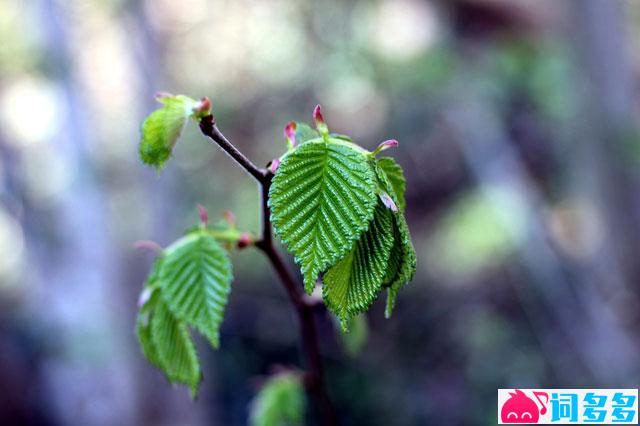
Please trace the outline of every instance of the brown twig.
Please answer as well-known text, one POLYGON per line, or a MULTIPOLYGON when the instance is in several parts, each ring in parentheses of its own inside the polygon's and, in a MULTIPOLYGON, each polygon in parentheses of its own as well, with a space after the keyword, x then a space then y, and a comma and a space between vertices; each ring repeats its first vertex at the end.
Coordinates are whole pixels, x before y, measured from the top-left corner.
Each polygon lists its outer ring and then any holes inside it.
POLYGON ((201 118, 200 125, 202 133, 214 141, 246 171, 258 181, 261 191, 262 228, 261 237, 255 244, 268 258, 282 283, 291 302, 294 306, 299 320, 303 351, 305 355, 308 370, 305 374, 305 384, 308 394, 312 397, 325 425, 337 425, 337 417, 325 386, 322 360, 319 347, 318 335, 314 318, 314 306, 305 295, 300 284, 289 271, 282 257, 274 245, 272 228, 268 203, 268 195, 273 175, 269 170, 257 167, 229 141, 217 128, 213 114, 201 118))

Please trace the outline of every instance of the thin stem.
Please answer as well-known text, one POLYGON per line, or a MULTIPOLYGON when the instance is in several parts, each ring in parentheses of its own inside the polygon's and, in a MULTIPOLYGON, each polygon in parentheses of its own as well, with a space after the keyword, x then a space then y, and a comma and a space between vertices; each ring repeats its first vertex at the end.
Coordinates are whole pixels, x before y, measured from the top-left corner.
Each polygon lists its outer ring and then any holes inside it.
POLYGON ((213 140, 229 155, 261 184, 265 182, 267 173, 266 170, 258 168, 249 159, 230 143, 227 139, 219 130, 215 124, 215 120, 213 115, 204 116, 200 121, 200 126, 202 133, 213 140))
POLYGON ((321 414, 324 424, 332 426, 338 424, 336 413, 327 392, 324 377, 322 359, 320 353, 318 335, 314 318, 314 304, 306 297, 299 282, 293 277, 275 246, 274 242, 268 202, 268 195, 273 175, 269 170, 258 168, 243 154, 233 146, 218 129, 213 116, 209 115, 201 119, 200 126, 202 133, 213 140, 223 149, 242 167, 257 180, 261 188, 261 203, 262 225, 261 239, 255 244, 269 259, 296 311, 300 324, 302 344, 308 370, 305 375, 305 385, 309 394, 314 400, 318 410, 321 414))

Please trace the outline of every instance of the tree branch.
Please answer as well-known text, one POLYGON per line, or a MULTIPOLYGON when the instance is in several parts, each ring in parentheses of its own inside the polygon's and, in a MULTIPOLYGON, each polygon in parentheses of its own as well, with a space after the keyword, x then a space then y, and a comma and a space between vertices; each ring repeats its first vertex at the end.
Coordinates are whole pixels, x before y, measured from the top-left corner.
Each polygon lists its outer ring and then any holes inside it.
POLYGON ((296 311, 299 320, 303 351, 305 355, 308 370, 305 375, 305 386, 309 394, 314 400, 315 404, 323 419, 325 425, 337 425, 337 416, 327 392, 324 377, 323 367, 313 309, 315 304, 310 301, 304 293, 300 284, 292 275, 274 244, 272 228, 268 203, 268 195, 273 175, 269 170, 256 167, 248 158, 232 145, 216 126, 213 115, 208 115, 201 119, 200 126, 202 133, 213 140, 241 166, 259 182, 261 190, 261 204, 262 226, 261 239, 254 244, 267 256, 285 289, 288 296, 296 311))
POLYGON ((210 114, 202 118, 199 123, 202 133, 210 138, 215 142, 229 155, 261 184, 266 182, 267 171, 256 166, 234 146, 233 146, 219 130, 215 124, 214 116, 210 114))

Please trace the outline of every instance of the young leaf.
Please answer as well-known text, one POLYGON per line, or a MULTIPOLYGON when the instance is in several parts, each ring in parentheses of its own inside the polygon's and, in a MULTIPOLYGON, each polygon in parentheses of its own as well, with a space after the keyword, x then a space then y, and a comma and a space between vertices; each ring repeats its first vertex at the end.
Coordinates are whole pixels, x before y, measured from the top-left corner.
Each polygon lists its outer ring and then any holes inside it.
POLYGON ((406 187, 406 183, 402 168, 397 164, 393 158, 389 157, 383 157, 375 161, 377 161, 378 166, 385 174, 396 196, 397 204, 401 211, 404 211, 406 205, 404 196, 406 187))
POLYGON ((404 198, 405 182, 401 167, 392 159, 387 156, 376 161, 374 166, 379 186, 378 191, 385 191, 389 193, 397 205, 401 206, 401 211, 393 216, 393 228, 394 242, 391 251, 384 280, 384 286, 388 287, 387 302, 385 313, 386 319, 391 316, 399 290, 412 279, 416 269, 416 255, 412 244, 408 226, 402 212, 405 206, 404 198))
POLYGON ((160 271, 161 294, 171 310, 178 318, 193 326, 206 336, 213 346, 217 348, 219 344, 219 328, 222 321, 232 278, 231 266, 227 253, 206 230, 200 229, 188 234, 167 248, 160 271))
POLYGON ((264 385, 251 404, 250 418, 249 422, 251 426, 294 426, 303 424, 305 405, 305 398, 301 379, 300 375, 292 372, 280 373, 270 378, 264 385))
POLYGON ((150 319, 153 309, 157 304, 159 296, 159 292, 155 289, 150 290, 147 286, 143 291, 151 291, 151 296, 140 308, 136 322, 136 333, 143 353, 147 360, 157 367, 163 370, 163 367, 158 355, 156 348, 151 338, 151 334, 150 319))
POLYGON ((407 223, 403 215, 400 213, 394 216, 394 232, 396 236, 394 243, 393 255, 400 254, 396 259, 400 259, 395 269, 396 275, 392 278, 386 277, 385 281, 388 286, 387 303, 385 313, 386 319, 391 316, 399 290, 412 279, 416 269, 416 255, 411 240, 407 223))
POLYGON ((373 219, 369 228, 360 238, 353 249, 340 261, 327 271, 323 278, 323 296, 328 309, 339 317, 345 330, 350 317, 366 310, 377 297, 381 290, 386 271, 393 240, 393 213, 380 201, 376 208, 373 219))
POLYGON ((377 200, 375 174, 367 158, 355 149, 343 144, 311 140, 302 144, 284 158, 273 179, 269 194, 269 204, 271 208, 271 220, 276 232, 294 255, 296 260, 301 266, 306 291, 310 293, 314 288, 318 275, 333 265, 350 251, 354 243, 367 228, 372 217, 377 200))
POLYGON ((153 166, 159 170, 163 168, 165 162, 170 158, 173 148, 185 125, 189 117, 194 113, 194 108, 198 107, 198 102, 186 96, 179 95, 177 96, 168 96, 158 97, 157 100, 163 104, 163 107, 152 112, 143 122, 141 131, 142 135, 139 147, 139 153, 141 160, 145 163, 153 166))
POLYGON ((188 385, 191 390, 191 395, 195 398, 201 377, 200 368, 192 338, 186 325, 177 319, 168 308, 165 302, 159 298, 151 313, 148 332, 153 348, 153 358, 149 360, 156 363, 164 371, 169 381, 173 383, 182 383, 188 385))

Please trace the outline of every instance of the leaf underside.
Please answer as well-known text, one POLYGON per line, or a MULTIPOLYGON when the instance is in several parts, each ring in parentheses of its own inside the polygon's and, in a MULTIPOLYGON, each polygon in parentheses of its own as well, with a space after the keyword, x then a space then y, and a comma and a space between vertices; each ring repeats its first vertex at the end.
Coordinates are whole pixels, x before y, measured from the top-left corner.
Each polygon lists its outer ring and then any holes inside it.
POLYGON ((350 252, 323 276, 323 294, 326 305, 335 314, 339 317, 344 329, 351 317, 366 310, 377 297, 381 290, 387 269, 391 249, 394 243, 393 224, 394 214, 379 201, 369 228, 356 243, 354 249, 350 252))
POLYGON ((195 327, 206 336, 212 345, 217 348, 219 344, 219 328, 222 322, 230 288, 232 277, 230 261, 225 250, 221 248, 216 239, 203 231, 195 231, 182 238, 166 249, 163 263, 160 273, 160 280, 163 297, 173 313, 180 319, 195 327))
POLYGON ((319 274, 325 271, 348 253, 359 236, 368 228, 377 201, 375 177, 373 169, 364 155, 349 146, 316 140, 312 140, 300 145, 297 149, 286 156, 273 179, 269 195, 272 222, 276 232, 294 255, 301 267, 306 292, 312 292, 319 274))

